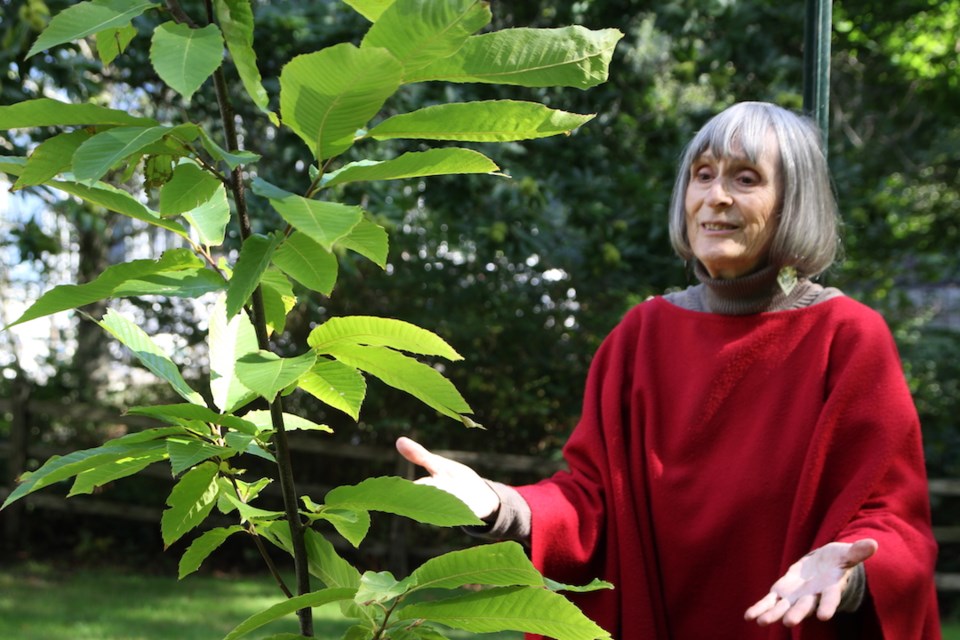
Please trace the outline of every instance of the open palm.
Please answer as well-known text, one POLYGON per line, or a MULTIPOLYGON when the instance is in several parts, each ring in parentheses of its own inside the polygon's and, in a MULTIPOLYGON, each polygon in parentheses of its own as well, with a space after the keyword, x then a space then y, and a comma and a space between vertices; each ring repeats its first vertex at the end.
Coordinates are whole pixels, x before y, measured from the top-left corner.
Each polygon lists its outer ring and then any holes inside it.
POLYGON ((770 593, 747 610, 745 617, 748 621, 755 621, 762 626, 781 621, 788 627, 795 626, 816 612, 818 619, 829 620, 835 614, 851 573, 855 567, 877 552, 878 544, 875 540, 867 538, 851 543, 830 543, 815 550, 794 563, 788 570, 772 587, 770 593))

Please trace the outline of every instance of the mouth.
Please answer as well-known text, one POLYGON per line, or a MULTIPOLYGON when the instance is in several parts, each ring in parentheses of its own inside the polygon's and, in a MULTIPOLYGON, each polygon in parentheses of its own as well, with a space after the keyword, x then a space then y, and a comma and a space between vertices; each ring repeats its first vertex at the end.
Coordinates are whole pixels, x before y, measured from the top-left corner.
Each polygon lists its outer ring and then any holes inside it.
POLYGON ((707 231, 731 231, 735 230, 739 228, 738 226, 730 223, 718 222, 705 222, 701 224, 701 228, 707 231))

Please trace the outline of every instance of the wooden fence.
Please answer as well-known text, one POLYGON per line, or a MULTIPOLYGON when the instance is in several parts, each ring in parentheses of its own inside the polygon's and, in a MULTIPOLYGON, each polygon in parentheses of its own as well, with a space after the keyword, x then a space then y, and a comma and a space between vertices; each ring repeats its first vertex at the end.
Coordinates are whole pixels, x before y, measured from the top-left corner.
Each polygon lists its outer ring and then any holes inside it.
MULTIPOLYGON (((0 460, 6 460, 7 476, 0 487, 0 503, 8 495, 29 460, 44 460, 52 455, 66 452, 49 446, 30 445, 27 437, 31 416, 47 421, 51 416, 61 421, 73 419, 120 425, 132 429, 157 425, 151 419, 138 416, 119 416, 112 410, 82 405, 43 404, 29 401, 24 395, 0 401, 0 415, 4 412, 11 416, 11 432, 7 441, 0 440, 0 460)), ((67 499, 55 494, 39 491, 13 504, 0 514, 4 540, 9 549, 19 537, 27 509, 43 509, 79 514, 159 523, 163 506, 145 506, 90 496, 67 499)), ((412 478, 417 471, 392 449, 323 441, 316 438, 291 437, 291 451, 343 463, 347 461, 391 467, 395 475, 412 478)), ((529 477, 548 475, 560 467, 560 463, 527 456, 503 454, 489 456, 473 452, 436 450, 440 454, 478 468, 483 474, 492 477, 507 477, 517 474, 529 477)), ((408 530, 402 523, 391 528, 391 544, 373 545, 367 553, 380 557, 396 571, 403 572, 410 558, 422 560, 451 549, 445 546, 406 545, 408 530)), ((935 478, 929 480, 929 492, 934 505, 935 522, 937 505, 960 499, 960 479, 935 478)), ((953 558, 960 547, 960 524, 934 525, 934 534, 941 547, 941 564, 948 554, 953 558)), ((937 571, 936 586, 942 592, 960 592, 960 573, 937 571)), ((319 484, 298 484, 298 493, 313 496, 322 495, 332 487, 319 484)), ((161 465, 152 465, 140 473, 172 481, 169 470, 161 465)))

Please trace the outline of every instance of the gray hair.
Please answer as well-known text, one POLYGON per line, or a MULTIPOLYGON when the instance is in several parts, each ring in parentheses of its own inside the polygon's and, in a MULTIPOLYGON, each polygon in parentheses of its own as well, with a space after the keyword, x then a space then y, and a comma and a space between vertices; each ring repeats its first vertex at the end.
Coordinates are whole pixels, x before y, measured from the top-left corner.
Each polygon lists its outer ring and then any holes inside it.
POLYGON ((769 250, 768 263, 778 267, 793 266, 801 276, 813 277, 828 269, 837 258, 839 246, 839 217, 818 128, 810 119, 769 103, 746 102, 733 105, 715 116, 702 128, 687 146, 680 161, 671 201, 669 225, 671 242, 678 255, 686 261, 694 258, 687 236, 685 204, 685 195, 690 179, 690 169, 694 161, 708 149, 717 158, 729 157, 734 154, 743 154, 752 162, 757 162, 762 154, 764 141, 769 130, 775 134, 779 147, 781 205, 777 227, 769 250))

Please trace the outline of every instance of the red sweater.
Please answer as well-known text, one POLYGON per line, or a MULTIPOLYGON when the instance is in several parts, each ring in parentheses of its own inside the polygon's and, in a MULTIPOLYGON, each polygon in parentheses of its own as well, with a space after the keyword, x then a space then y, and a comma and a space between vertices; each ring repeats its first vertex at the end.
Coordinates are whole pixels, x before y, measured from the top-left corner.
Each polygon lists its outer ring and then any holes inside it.
POLYGON ((581 420, 563 451, 570 469, 540 483, 517 488, 532 510, 532 561, 549 577, 575 585, 602 576, 617 588, 574 597, 587 614, 619 640, 938 639, 940 635, 933 575, 937 547, 932 535, 919 423, 890 331, 879 314, 848 298, 842 297, 801 309, 736 317, 688 311, 657 297, 634 308, 604 342, 591 365, 581 420), (831 541, 851 541, 865 537, 877 539, 880 550, 865 563, 868 594, 859 610, 826 623, 810 619, 792 631, 779 624, 764 628, 743 620, 744 611, 764 595, 790 565, 811 550, 831 541))

